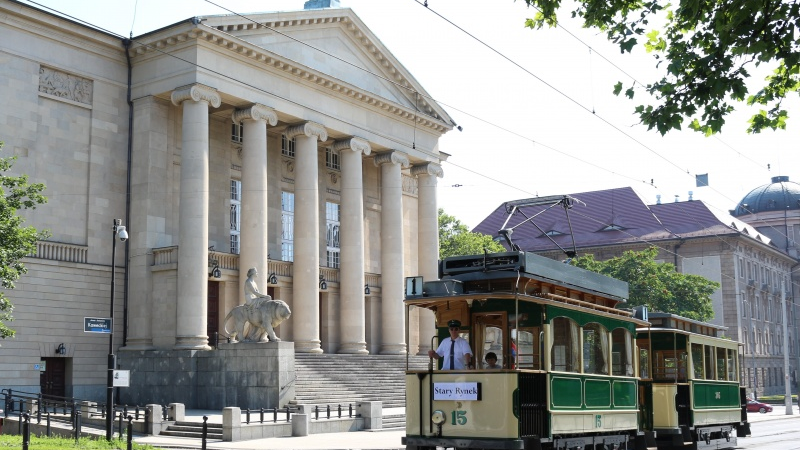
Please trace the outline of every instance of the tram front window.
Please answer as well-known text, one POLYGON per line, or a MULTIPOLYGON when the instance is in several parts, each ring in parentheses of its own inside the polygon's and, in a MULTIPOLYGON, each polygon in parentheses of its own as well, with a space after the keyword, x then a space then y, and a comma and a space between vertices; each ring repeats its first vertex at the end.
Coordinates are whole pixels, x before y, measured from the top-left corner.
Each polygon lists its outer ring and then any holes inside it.
POLYGON ((540 338, 541 336, 539 327, 532 327, 528 328, 523 328, 518 331, 516 335, 516 343, 518 355, 517 358, 518 368, 538 370, 541 368, 541 356, 540 351, 541 345, 540 338))

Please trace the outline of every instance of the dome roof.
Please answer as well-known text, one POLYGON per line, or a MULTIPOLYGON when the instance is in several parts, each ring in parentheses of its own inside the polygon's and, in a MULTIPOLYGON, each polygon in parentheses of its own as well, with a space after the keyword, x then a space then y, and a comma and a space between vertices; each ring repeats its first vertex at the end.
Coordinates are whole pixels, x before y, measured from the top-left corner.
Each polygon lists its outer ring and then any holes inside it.
POLYGON ((794 182, 790 182, 788 176, 777 176, 771 178, 771 183, 755 188, 744 197, 738 204, 735 210, 731 211, 731 214, 736 217, 765 212, 775 211, 796 210, 800 210, 800 184, 794 182))

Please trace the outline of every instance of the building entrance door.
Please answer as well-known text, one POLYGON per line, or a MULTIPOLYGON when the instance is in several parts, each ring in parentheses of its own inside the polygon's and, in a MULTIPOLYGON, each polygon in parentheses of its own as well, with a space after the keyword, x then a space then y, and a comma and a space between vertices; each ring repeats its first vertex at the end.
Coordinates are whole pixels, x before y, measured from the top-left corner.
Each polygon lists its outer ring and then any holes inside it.
POLYGON ((40 373, 40 390, 43 395, 49 395, 62 397, 66 397, 66 358, 56 358, 43 358, 45 365, 45 371, 40 373))

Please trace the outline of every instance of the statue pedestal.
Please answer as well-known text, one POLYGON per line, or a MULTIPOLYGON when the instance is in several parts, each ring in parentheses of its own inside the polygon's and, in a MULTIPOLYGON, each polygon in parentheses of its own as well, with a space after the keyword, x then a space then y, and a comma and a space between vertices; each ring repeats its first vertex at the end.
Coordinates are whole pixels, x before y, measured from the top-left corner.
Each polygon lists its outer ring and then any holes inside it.
POLYGON ((220 343, 218 349, 209 351, 178 350, 119 351, 118 361, 121 369, 130 370, 130 388, 120 388, 121 404, 133 405, 183 403, 187 409, 222 409, 226 407, 237 407, 244 409, 283 407, 295 397, 294 386, 295 375, 293 342, 237 343, 220 343))

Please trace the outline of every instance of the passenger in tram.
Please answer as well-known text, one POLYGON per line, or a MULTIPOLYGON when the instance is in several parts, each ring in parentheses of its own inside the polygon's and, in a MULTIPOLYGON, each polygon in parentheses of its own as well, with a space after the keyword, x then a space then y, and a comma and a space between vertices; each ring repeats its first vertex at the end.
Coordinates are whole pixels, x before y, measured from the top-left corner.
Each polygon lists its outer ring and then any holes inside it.
POLYGON ((489 352, 485 355, 486 365, 485 369, 502 369, 501 365, 497 364, 497 355, 493 352, 489 352))
POLYGON ((430 349, 428 353, 430 358, 435 359, 444 358, 442 370, 463 370, 472 367, 472 352, 468 342, 463 338, 459 336, 461 324, 460 320, 450 320, 448 323, 450 339, 444 339, 440 344, 436 351, 430 349))

